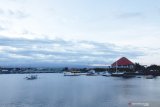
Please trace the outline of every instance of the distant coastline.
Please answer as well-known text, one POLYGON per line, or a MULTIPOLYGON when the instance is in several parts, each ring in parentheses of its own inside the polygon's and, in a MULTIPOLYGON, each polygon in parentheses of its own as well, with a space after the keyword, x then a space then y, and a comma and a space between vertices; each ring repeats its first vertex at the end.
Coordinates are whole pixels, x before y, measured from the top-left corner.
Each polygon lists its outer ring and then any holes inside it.
POLYGON ((160 66, 158 65, 151 65, 149 66, 141 65, 138 63, 134 63, 125 57, 122 57, 109 66, 103 67, 96 67, 90 66, 82 68, 78 67, 66 67, 62 68, 48 67, 42 68, 44 67, 0 67, 0 74, 17 74, 34 73, 55 73, 70 72, 75 71, 79 73, 86 73, 90 71, 90 70, 94 70, 96 73, 105 72, 111 73, 120 72, 124 72, 128 74, 135 75, 149 75, 160 76, 160 66))
MULTIPOLYGON (((40 68, 23 67, 0 67, 0 74, 19 74, 36 73, 63 73, 65 71, 69 72, 73 70, 76 71, 80 71, 80 73, 85 73, 89 71, 90 70, 95 70, 95 72, 103 72, 108 71, 106 72, 114 73, 116 68, 107 67, 105 68, 98 67, 80 68, 71 68, 67 67, 59 68, 42 68, 38 67, 40 68)), ((126 71, 126 72, 131 74, 134 75, 153 75, 160 76, 160 66, 156 65, 144 66, 137 63, 135 63, 134 69, 124 68, 117 68, 118 72, 126 71)))

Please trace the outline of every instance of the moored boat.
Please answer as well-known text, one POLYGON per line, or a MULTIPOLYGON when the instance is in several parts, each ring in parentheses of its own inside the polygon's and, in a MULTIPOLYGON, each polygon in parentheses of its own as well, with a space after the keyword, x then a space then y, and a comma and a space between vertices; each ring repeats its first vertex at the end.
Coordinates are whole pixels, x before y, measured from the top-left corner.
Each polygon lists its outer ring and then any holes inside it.
POLYGON ((146 79, 153 79, 155 77, 152 75, 148 75, 147 74, 146 79))
POLYGON ((106 72, 103 73, 102 76, 105 76, 108 77, 112 75, 106 71, 106 72))
POLYGON ((68 72, 64 72, 64 76, 80 76, 80 74, 76 73, 68 72))
POLYGON ((125 74, 122 72, 115 72, 117 73, 112 73, 111 76, 116 77, 121 77, 125 74))
POLYGON ((29 75, 31 76, 27 76, 26 79, 28 80, 32 80, 37 79, 37 75, 29 75))
POLYGON ((124 73, 122 77, 125 78, 130 78, 137 77, 135 75, 125 74, 124 73))
POLYGON ((98 74, 94 71, 96 70, 92 70, 88 71, 89 72, 85 75, 88 76, 97 76, 98 74))

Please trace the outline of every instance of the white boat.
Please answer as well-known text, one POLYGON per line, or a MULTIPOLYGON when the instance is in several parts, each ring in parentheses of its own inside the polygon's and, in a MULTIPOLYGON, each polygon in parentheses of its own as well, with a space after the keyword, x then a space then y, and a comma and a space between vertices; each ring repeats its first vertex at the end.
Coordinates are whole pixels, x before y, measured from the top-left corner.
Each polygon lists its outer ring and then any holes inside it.
POLYGON ((124 74, 124 72, 114 72, 116 73, 112 73, 111 76, 118 77, 122 77, 124 74))
POLYGON ((78 73, 66 72, 64 72, 64 76, 80 76, 80 74, 78 73))
POLYGON ((97 76, 98 74, 94 71, 96 70, 89 70, 86 75, 89 76, 97 76))
POLYGON ((37 75, 29 75, 31 76, 27 76, 26 79, 28 80, 32 80, 37 79, 37 75))
POLYGON ((108 71, 107 71, 103 73, 102 76, 107 76, 105 77, 111 76, 110 72, 109 74, 108 71))
POLYGON ((147 74, 146 79, 153 79, 155 77, 152 75, 148 75, 147 74))
POLYGON ((125 72, 118 72, 118 65, 116 60, 116 72, 111 74, 111 76, 116 77, 122 77, 123 76, 125 72))

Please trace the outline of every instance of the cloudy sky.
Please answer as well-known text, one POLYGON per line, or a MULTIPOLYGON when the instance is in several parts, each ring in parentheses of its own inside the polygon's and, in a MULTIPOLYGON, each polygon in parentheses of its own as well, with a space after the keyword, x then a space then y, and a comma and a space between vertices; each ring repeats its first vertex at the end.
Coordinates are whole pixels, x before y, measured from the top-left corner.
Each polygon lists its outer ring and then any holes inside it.
POLYGON ((110 64, 117 59, 123 56, 127 57, 134 62, 138 62, 144 65, 155 64, 160 64, 160 4, 160 0, 0 0, 0 66, 48 66, 59 65, 63 66, 74 65, 110 64))

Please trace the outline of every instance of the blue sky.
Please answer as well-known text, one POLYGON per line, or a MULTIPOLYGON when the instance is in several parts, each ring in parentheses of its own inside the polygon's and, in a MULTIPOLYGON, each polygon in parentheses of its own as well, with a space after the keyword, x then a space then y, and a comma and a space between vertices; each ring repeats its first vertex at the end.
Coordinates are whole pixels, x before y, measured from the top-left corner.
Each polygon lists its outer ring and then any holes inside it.
POLYGON ((138 62, 145 65, 154 64, 159 64, 160 52, 160 42, 159 44, 160 36, 160 1, 158 0, 114 0, 0 0, 0 65, 4 66, 17 65, 21 66, 44 65, 61 65, 88 64, 110 64, 117 59, 123 56, 126 56, 134 62, 138 62))

